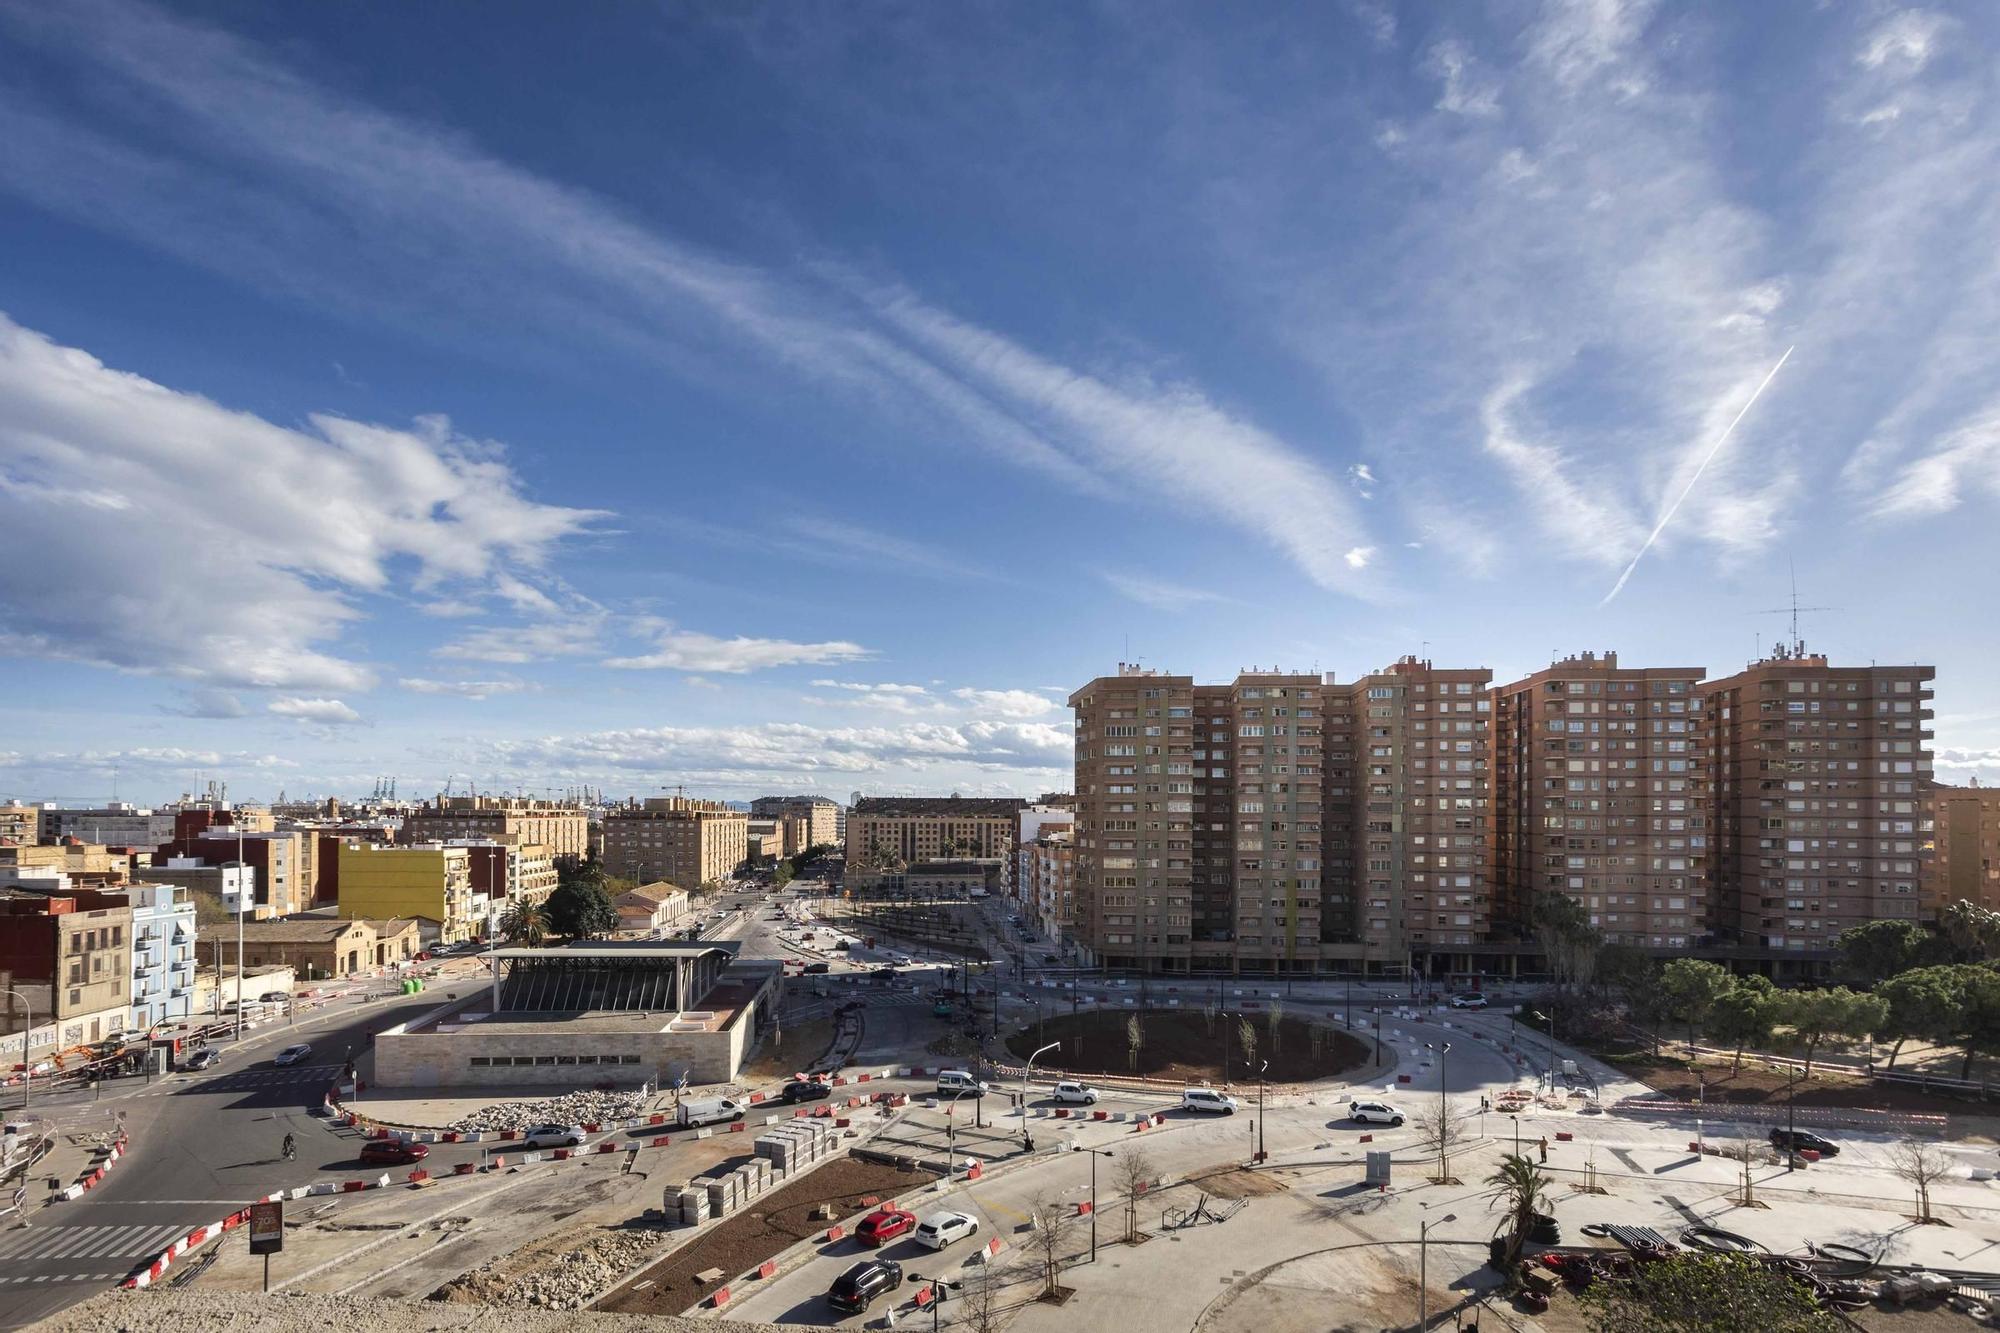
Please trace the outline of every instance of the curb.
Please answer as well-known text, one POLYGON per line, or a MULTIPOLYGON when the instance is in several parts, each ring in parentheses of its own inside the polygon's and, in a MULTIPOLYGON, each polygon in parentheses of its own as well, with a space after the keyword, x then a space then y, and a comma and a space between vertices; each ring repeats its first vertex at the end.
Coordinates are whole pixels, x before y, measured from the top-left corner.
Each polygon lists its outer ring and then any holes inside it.
POLYGON ((74 1200, 96 1186, 122 1157, 126 1151, 128 1139, 121 1137, 112 1144, 106 1159, 92 1167, 86 1169, 75 1181, 53 1200, 57 1202, 74 1200))

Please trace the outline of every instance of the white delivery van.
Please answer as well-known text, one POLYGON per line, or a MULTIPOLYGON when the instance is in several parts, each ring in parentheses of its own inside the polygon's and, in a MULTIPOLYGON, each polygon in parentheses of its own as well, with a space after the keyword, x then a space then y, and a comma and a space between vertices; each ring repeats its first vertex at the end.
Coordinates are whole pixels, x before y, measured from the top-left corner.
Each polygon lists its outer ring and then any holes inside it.
POLYGON ((737 1120, 745 1114, 742 1105, 728 1098, 684 1099, 677 1108, 676 1123, 683 1127, 694 1127, 737 1120))
POLYGON ((982 1098, 989 1090, 988 1085, 974 1077, 970 1072, 962 1070, 943 1070, 937 1075, 936 1091, 939 1096, 953 1097, 968 1095, 982 1098))

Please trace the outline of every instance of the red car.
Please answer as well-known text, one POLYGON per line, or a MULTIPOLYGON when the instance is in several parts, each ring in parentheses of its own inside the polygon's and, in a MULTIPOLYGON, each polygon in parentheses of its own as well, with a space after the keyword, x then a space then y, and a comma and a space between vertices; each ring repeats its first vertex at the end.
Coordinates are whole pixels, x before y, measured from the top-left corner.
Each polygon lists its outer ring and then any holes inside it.
POLYGON ((913 1229, 917 1220, 913 1212, 885 1207, 868 1216, 858 1225, 856 1233, 858 1239, 865 1245, 879 1247, 913 1229))
POLYGON ((363 1146, 359 1155, 362 1162, 366 1164, 407 1165, 419 1162, 428 1156, 428 1145, 415 1142, 404 1142, 393 1138, 367 1141, 363 1146))

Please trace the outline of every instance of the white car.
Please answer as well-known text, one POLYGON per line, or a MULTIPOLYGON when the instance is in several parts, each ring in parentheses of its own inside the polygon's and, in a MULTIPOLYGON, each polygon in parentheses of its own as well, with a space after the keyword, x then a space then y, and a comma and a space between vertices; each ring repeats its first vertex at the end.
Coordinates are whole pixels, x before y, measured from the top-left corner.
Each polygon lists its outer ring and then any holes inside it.
POLYGON ((1188 1088, 1183 1091, 1182 1110, 1227 1114, 1234 1114, 1241 1104, 1235 1098, 1209 1088, 1188 1088))
POLYGON ((522 1141, 531 1148, 552 1148, 581 1146, 585 1140, 585 1133, 580 1125, 543 1124, 528 1129, 522 1133, 522 1141))
POLYGON ((914 959, 906 955, 900 954, 896 954, 891 957, 891 964, 898 967, 908 967, 916 965, 914 959))
POLYGON ((1388 1103, 1356 1100, 1350 1103, 1349 1119, 1358 1123, 1383 1123, 1393 1127, 1402 1125, 1406 1118, 1401 1110, 1388 1103))
POLYGON ((936 1095, 943 1097, 967 1096, 982 1097, 989 1091, 989 1085, 963 1070, 946 1070, 939 1073, 936 1083, 936 1095))
POLYGON ((933 1250, 940 1250, 957 1241, 974 1235, 978 1228, 977 1219, 969 1214, 950 1211, 943 1211, 926 1216, 918 1225, 913 1237, 917 1243, 933 1250))
POLYGON ((1051 1100, 1061 1104, 1069 1104, 1094 1105, 1099 1099, 1099 1094, 1096 1089, 1084 1083, 1072 1081, 1065 1081, 1055 1084, 1050 1093, 1051 1100))
POLYGON ((1485 1009, 1488 1005, 1488 999, 1481 993, 1474 992, 1452 996, 1450 1000, 1450 1007, 1458 1009, 1485 1009))

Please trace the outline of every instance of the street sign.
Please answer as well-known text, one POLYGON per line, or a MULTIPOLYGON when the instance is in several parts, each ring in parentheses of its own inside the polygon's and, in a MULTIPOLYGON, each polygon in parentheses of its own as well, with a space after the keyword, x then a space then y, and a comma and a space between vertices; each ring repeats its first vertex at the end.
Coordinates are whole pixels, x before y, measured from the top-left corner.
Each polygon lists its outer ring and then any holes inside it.
POLYGON ((283 1215, 282 1202, 251 1203, 248 1212, 249 1254, 266 1255, 283 1250, 283 1215))

